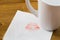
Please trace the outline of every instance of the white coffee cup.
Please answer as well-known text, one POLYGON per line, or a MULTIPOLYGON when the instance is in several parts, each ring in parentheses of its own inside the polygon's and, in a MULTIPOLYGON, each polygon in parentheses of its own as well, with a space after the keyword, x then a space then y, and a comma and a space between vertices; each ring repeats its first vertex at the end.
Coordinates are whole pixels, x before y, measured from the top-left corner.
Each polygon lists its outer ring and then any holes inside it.
POLYGON ((54 30, 58 28, 59 28, 60 24, 60 0, 38 0, 38 11, 33 8, 30 3, 30 0, 25 0, 27 7, 34 15, 37 15, 40 21, 40 26, 46 30, 54 30))

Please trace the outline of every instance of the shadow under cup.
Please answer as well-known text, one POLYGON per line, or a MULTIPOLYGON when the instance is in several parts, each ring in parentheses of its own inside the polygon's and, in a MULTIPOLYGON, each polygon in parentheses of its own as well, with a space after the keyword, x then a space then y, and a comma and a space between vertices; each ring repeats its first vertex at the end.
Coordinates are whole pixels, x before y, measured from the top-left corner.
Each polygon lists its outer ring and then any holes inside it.
POLYGON ((48 2, 42 1, 41 4, 39 3, 38 5, 40 6, 38 7, 38 13, 41 13, 39 14, 39 18, 40 18, 40 25, 41 25, 41 27, 43 27, 44 29, 46 29, 46 30, 55 30, 56 29, 59 28, 60 25, 60 1, 59 4, 57 2, 56 3, 54 2, 53 4, 52 3, 48 3, 48 2), (55 4, 54 3, 55 3, 55 4), (56 5, 55 5, 56 4, 56 5))

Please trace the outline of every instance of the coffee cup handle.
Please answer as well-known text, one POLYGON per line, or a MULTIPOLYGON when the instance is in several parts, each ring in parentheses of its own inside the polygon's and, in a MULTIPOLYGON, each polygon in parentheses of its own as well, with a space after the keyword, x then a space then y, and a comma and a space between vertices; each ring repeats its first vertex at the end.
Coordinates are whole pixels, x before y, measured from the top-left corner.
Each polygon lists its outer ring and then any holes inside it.
POLYGON ((38 10, 35 10, 32 6, 30 2, 30 0, 25 0, 26 5, 30 12, 37 16, 38 14, 38 10))

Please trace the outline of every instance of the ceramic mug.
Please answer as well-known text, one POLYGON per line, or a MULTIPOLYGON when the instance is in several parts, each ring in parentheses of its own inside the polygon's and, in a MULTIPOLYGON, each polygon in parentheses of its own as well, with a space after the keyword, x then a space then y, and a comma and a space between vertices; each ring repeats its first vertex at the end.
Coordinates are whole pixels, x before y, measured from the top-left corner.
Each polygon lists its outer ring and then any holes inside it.
POLYGON ((58 28, 59 28, 60 24, 60 0, 38 0, 38 11, 33 8, 30 3, 30 0, 25 0, 27 8, 30 10, 30 13, 31 11, 34 15, 38 16, 40 22, 40 26, 44 29, 47 30, 51 31, 49 30, 54 30, 58 28))

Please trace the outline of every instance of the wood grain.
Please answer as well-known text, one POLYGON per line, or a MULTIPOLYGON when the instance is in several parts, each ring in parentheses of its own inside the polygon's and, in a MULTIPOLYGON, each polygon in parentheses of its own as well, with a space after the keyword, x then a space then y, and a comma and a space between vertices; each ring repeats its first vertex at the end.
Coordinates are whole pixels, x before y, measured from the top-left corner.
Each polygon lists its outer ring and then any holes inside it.
POLYGON ((60 40, 60 27, 56 30, 55 30, 51 38, 51 40, 60 40))
MULTIPOLYGON (((25 2, 25 0, 0 0, 0 3, 13 3, 20 2, 18 3, 22 2, 25 2)), ((32 2, 38 1, 36 0, 29 0, 32 2)))

